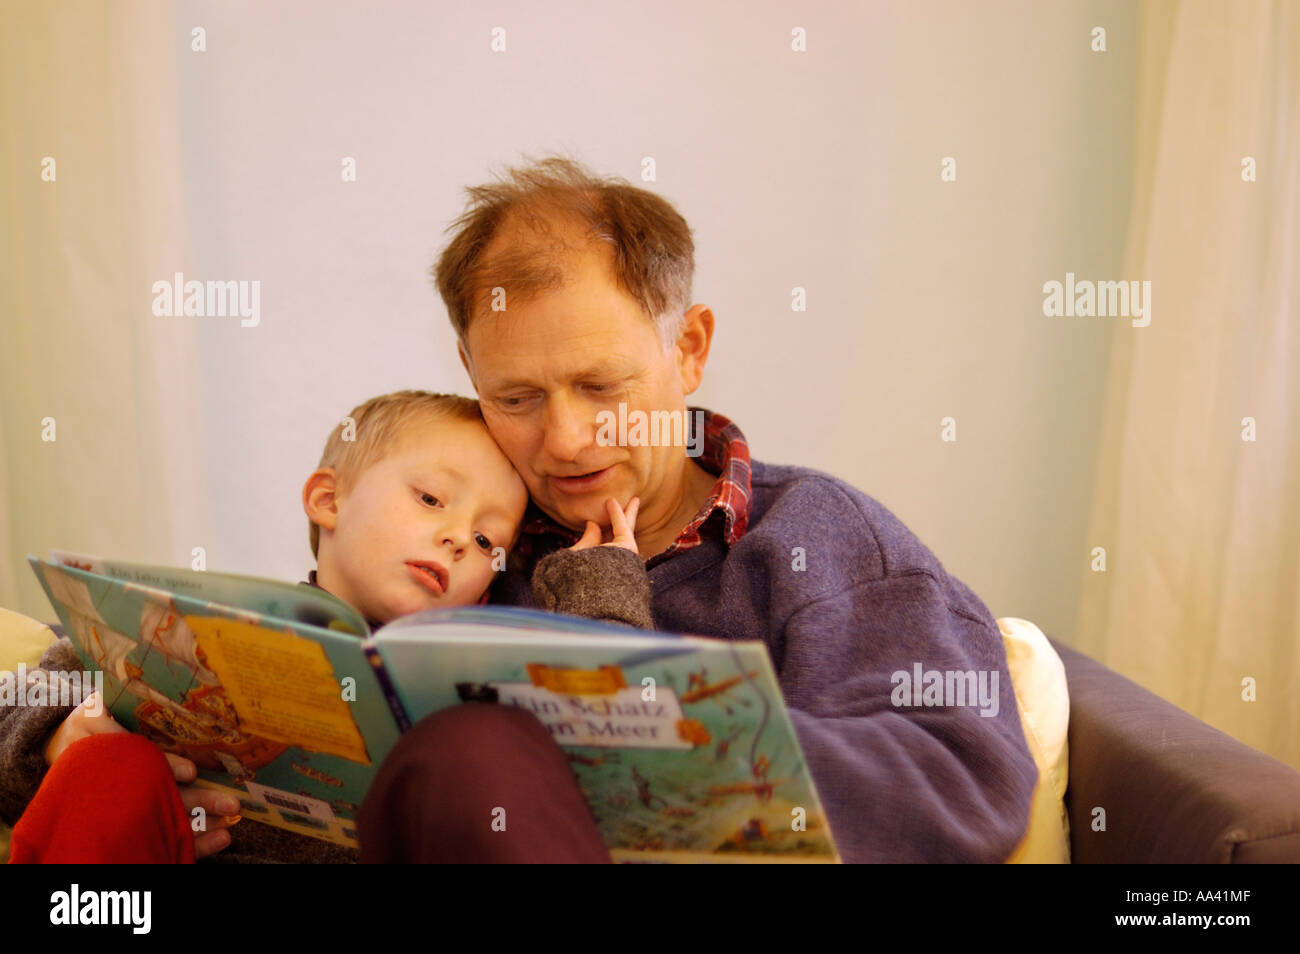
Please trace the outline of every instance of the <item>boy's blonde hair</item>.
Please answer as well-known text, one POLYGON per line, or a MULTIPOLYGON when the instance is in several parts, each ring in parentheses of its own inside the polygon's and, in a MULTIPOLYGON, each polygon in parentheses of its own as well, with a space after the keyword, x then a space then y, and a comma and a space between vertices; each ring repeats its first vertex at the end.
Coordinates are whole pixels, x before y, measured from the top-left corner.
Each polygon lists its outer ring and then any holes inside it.
MULTIPOLYGON (((332 431, 327 441, 318 466, 333 468, 337 478, 336 493, 342 493, 352 487, 365 469, 376 463, 393 449, 403 428, 417 421, 424 422, 435 419, 483 422, 478 401, 467 397, 414 390, 405 390, 372 398, 352 410, 332 431)), ((318 557, 320 529, 313 521, 310 525, 310 540, 313 557, 318 557)))

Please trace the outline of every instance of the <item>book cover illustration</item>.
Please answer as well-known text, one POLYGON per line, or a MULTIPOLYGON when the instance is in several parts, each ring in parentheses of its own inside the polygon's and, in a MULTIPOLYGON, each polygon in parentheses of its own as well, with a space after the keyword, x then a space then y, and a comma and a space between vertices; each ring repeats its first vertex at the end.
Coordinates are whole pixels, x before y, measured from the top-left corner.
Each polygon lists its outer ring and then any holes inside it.
POLYGON ((532 711, 565 752, 614 861, 835 861, 837 856, 825 817, 783 702, 764 644, 677 636, 671 640, 625 629, 600 646, 583 637, 556 634, 533 646, 502 633, 479 632, 468 647, 453 626, 421 627, 419 614, 404 629, 380 632, 374 641, 412 719, 462 701, 488 701, 532 711), (428 678, 435 665, 440 679, 428 678))
MULTIPOLYGON (((32 559, 33 567, 84 664, 103 673, 105 706, 122 726, 197 764, 197 784, 238 797, 244 817, 345 846, 356 847, 355 818, 358 805, 398 732, 357 635, 311 627, 311 639, 294 631, 310 626, 197 598, 217 587, 225 598, 242 597, 245 605, 267 605, 266 590, 286 591, 271 600, 278 609, 320 617, 321 602, 304 593, 304 603, 284 584, 259 587, 256 580, 235 594, 242 581, 170 569, 158 582, 172 591, 32 559)), ((132 566, 135 577, 150 575, 132 566)))

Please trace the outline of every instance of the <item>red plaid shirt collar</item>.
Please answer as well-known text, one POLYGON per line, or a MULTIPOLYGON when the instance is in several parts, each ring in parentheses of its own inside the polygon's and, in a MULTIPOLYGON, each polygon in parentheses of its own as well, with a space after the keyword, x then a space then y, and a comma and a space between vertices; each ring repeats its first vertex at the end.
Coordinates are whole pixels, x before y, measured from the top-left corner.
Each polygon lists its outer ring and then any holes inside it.
MULTIPOLYGON (((729 547, 747 532, 751 502, 751 462, 747 440, 737 426, 723 415, 701 408, 689 407, 688 419, 693 429, 698 411, 703 413, 704 437, 702 453, 697 461, 704 469, 717 476, 711 495, 669 548, 660 557, 691 549, 701 544, 706 536, 716 534, 718 521, 709 519, 716 513, 721 515, 721 537, 729 547)), ((560 546, 572 546, 582 535, 558 524, 530 502, 516 551, 526 558, 542 555, 550 549, 546 544, 553 541, 560 546)))

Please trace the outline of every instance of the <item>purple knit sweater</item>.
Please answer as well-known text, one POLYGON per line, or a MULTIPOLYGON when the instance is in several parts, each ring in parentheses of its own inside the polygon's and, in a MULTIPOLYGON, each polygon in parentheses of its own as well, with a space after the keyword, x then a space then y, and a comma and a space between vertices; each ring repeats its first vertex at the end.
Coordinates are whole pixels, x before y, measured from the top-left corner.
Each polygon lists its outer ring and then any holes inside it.
MULTIPOLYGON (((648 560, 654 622, 660 630, 728 638, 762 638, 769 648, 791 716, 843 859, 848 862, 1005 862, 1025 833, 1037 770, 1024 740, 999 630, 987 608, 902 523, 874 499, 824 472, 752 462, 752 500, 748 530, 730 549, 717 533, 707 533, 701 546, 648 560), (982 715, 979 705, 895 705, 898 671, 913 675, 919 663, 922 672, 981 672, 998 674, 996 716, 982 715)), ((528 576, 511 572, 493 597, 521 605, 534 604, 528 576)))

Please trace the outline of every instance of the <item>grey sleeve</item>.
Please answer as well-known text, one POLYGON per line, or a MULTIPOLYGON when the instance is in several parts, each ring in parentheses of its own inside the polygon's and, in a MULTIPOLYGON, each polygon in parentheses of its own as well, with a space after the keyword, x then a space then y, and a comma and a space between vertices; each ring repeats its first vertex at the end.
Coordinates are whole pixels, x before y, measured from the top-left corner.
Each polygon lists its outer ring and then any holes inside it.
POLYGON ((562 549, 550 554, 538 562, 532 577, 532 590, 537 607, 553 612, 615 622, 646 629, 655 629, 651 608, 651 586, 644 562, 637 552, 614 546, 599 546, 583 550, 562 549))
MULTIPOLYGON (((49 738, 76 705, 28 705, 0 704, 0 820, 9 825, 15 824, 35 794, 48 768, 44 759, 44 749, 49 738)), ((29 696, 31 688, 45 682, 47 698, 57 698, 62 680, 59 673, 82 671, 82 664, 67 636, 51 644, 42 656, 38 669, 28 670, 25 677, 26 689, 18 684, 18 673, 0 671, 0 698, 17 701, 20 695, 29 696)))

